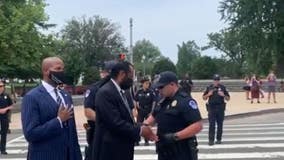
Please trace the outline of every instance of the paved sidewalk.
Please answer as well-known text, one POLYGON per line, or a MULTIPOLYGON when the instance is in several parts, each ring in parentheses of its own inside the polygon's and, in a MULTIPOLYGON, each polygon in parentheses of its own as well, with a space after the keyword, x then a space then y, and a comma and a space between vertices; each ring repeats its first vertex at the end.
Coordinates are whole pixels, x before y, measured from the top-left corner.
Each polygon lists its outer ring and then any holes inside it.
MULTIPOLYGON (((245 115, 248 113, 254 113, 269 110, 283 109, 284 111, 284 93, 276 93, 276 97, 277 103, 275 104, 273 103, 267 104, 267 95, 265 95, 265 98, 259 100, 262 102, 260 104, 256 103, 255 99, 255 103, 251 104, 250 101, 245 99, 245 93, 243 92, 232 92, 231 94, 230 92, 231 98, 231 99, 227 104, 226 110, 226 114, 227 116, 236 115, 245 115)), ((86 121, 83 110, 83 106, 76 106, 75 109, 75 113, 77 128, 82 129, 82 124, 86 122, 86 121)), ((203 118, 207 118, 207 113, 205 107, 205 103, 206 103, 202 98, 202 93, 200 92, 195 92, 191 94, 197 101, 203 118)), ((21 124, 21 120, 20 113, 14 113, 12 116, 12 121, 10 125, 11 130, 12 129, 20 129, 22 128, 21 124)))

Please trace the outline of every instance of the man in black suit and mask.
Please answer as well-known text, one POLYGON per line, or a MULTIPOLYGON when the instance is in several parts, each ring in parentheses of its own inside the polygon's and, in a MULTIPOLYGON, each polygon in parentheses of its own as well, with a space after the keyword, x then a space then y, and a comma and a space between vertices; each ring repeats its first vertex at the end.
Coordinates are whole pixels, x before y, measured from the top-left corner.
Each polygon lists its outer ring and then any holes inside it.
POLYGON ((125 95, 125 90, 128 90, 133 84, 133 76, 134 72, 133 65, 126 61, 116 63, 110 72, 111 80, 108 82, 98 90, 95 101, 96 111, 96 132, 94 142, 94 148, 96 148, 94 151, 93 159, 98 160, 133 160, 134 150, 134 143, 139 140, 140 136, 142 136, 149 140, 156 141, 158 140, 158 138, 147 125, 136 125, 132 114, 130 106, 125 95))

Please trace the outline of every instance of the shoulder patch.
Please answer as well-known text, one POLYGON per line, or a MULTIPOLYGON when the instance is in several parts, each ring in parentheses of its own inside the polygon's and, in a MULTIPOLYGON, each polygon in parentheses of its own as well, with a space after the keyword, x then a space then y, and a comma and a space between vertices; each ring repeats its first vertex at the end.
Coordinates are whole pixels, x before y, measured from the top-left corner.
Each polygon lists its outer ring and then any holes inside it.
POLYGON ((189 102, 189 106, 193 109, 198 109, 198 105, 197 104, 194 100, 190 100, 189 102))
POLYGON ((87 98, 88 97, 90 93, 90 89, 86 90, 85 94, 85 98, 87 98))

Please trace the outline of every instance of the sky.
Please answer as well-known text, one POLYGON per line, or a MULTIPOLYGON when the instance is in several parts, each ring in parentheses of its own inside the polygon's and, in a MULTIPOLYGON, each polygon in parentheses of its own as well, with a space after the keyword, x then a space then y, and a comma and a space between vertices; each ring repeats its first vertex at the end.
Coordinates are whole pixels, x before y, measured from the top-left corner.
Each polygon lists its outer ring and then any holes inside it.
MULTIPOLYGON (((208 42, 207 35, 208 33, 217 32, 226 27, 225 22, 220 20, 221 15, 218 12, 219 0, 46 0, 47 5, 46 12, 49 16, 49 23, 57 24, 57 27, 50 29, 50 32, 57 32, 61 30, 72 17, 81 18, 82 16, 89 17, 96 15, 109 19, 113 23, 120 25, 120 32, 125 39, 125 46, 129 47, 130 43, 129 40, 130 34, 129 19, 133 18, 133 46, 136 41, 144 39, 151 41, 154 45, 158 47, 163 55, 170 58, 175 64, 177 61, 177 54, 178 50, 177 45, 181 45, 184 42, 194 40, 198 46, 205 46, 208 42)), ((214 57, 218 57, 222 54, 212 49, 202 52, 202 55, 206 55, 214 57)))

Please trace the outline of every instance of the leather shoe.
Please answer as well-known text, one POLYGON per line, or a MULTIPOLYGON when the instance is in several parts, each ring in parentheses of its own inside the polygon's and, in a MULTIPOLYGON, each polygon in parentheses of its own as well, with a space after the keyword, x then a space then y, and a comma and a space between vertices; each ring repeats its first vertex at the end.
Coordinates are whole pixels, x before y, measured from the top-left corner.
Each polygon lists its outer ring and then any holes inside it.
POLYGON ((2 156, 3 155, 7 155, 8 153, 5 151, 1 151, 2 156))
POLYGON ((211 146, 215 145, 214 144, 214 142, 213 141, 209 141, 208 145, 211 146))

